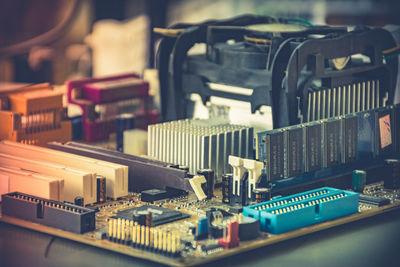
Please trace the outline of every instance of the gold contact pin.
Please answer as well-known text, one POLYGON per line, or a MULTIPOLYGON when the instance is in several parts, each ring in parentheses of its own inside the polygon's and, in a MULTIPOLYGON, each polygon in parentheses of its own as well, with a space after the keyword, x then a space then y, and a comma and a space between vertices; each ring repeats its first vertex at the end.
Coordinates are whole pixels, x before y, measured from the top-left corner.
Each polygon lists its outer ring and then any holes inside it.
POLYGON ((136 224, 134 225, 132 220, 131 229, 131 239, 133 244, 137 243, 136 242, 136 224))
POLYGON ((172 234, 172 241, 171 252, 174 254, 176 251, 176 235, 174 234, 172 234))
POLYGON ((163 241, 162 248, 163 251, 166 251, 167 247, 167 234, 164 230, 163 232, 162 241, 163 241))
POLYGON ((159 230, 158 235, 159 233, 158 240, 158 249, 161 251, 163 247, 162 245, 163 243, 163 239, 162 234, 163 234, 161 230, 159 230))
POLYGON ((158 247, 158 232, 155 228, 153 233, 154 235, 154 241, 153 246, 156 250, 158 247))
POLYGON ((130 228, 131 222, 130 220, 126 220, 126 228, 125 226, 126 231, 125 229, 126 235, 126 240, 130 240, 131 239, 130 236, 131 231, 130 228))
POLYGON ((146 226, 145 229, 145 235, 146 233, 145 240, 145 245, 148 247, 150 243, 150 230, 149 226, 146 226))
POLYGON ((120 239, 121 237, 121 218, 118 218, 117 221, 117 239, 120 239))
POLYGON ((122 219, 121 222, 121 240, 125 240, 125 219, 122 219))
POLYGON ((140 244, 141 234, 140 224, 139 226, 137 223, 138 222, 135 222, 136 234, 136 244, 140 244))
POLYGON ((113 219, 109 219, 109 237, 112 237, 113 233, 113 219))
POLYGON ((141 230, 141 235, 140 244, 143 245, 145 244, 145 226, 143 225, 142 224, 140 228, 141 230))
POLYGON ((113 219, 113 236, 111 237, 115 238, 117 233, 117 220, 115 219, 113 219))
POLYGON ((168 232, 167 237, 167 251, 170 252, 171 252, 172 241, 171 238, 171 234, 172 233, 168 232))

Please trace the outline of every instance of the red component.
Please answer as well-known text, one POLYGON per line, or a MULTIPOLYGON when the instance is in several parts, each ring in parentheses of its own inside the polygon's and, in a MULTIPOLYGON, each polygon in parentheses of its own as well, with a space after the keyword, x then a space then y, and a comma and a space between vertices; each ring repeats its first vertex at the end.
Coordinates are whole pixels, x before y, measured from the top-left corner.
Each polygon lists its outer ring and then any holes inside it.
POLYGON ((218 244, 225 248, 224 249, 236 247, 239 245, 240 240, 238 236, 239 230, 239 226, 238 221, 234 221, 229 223, 227 236, 225 238, 225 236, 221 238, 218 240, 218 244))

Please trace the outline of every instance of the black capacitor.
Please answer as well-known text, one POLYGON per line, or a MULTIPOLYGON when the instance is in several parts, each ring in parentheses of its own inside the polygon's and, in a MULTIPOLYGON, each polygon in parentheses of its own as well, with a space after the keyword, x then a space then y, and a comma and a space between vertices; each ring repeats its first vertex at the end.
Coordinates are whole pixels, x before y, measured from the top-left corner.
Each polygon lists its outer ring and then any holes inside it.
POLYGON ((384 175, 384 187, 388 189, 399 189, 400 187, 400 160, 396 159, 387 159, 385 160, 384 175))
POLYGON ((239 237, 241 241, 253 240, 259 236, 259 232, 260 224, 259 219, 255 219, 250 217, 248 217, 242 216, 244 217, 239 217, 239 237))
POLYGON ((232 175, 233 174, 223 174, 222 177, 222 202, 226 204, 229 204, 230 202, 230 186, 232 175))
POLYGON ((208 199, 211 199, 213 195, 214 189, 214 183, 215 179, 214 178, 215 174, 213 170, 211 169, 200 169, 202 170, 198 170, 197 173, 199 175, 203 175, 205 178, 207 182, 206 184, 205 193, 206 194, 208 199))
POLYGON ((134 128, 134 124, 135 118, 134 120, 134 115, 129 113, 125 113, 118 115, 116 118, 116 140, 117 150, 121 152, 123 152, 123 133, 125 130, 132 129, 134 128))
POLYGON ((84 198, 79 196, 77 196, 76 198, 75 196, 74 203, 75 205, 80 206, 84 206, 84 198))
POLYGON ((269 188, 254 188, 252 194, 252 201, 256 203, 261 203, 267 201, 269 201, 271 198, 271 192, 269 188))
POLYGON ((100 175, 96 175, 97 189, 97 201, 98 203, 102 203, 106 201, 106 179, 105 177, 100 175))

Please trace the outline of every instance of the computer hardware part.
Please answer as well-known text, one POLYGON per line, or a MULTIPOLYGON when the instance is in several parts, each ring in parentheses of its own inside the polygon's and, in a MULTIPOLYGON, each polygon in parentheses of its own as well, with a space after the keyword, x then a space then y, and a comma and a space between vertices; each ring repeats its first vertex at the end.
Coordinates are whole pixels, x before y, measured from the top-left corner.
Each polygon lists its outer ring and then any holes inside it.
POLYGON ((18 218, 28 221, 53 227, 59 229, 76 233, 81 234, 95 229, 95 211, 75 205, 47 199, 16 192, 3 195, 2 204, 2 215, 18 218))
POLYGON ((158 189, 165 189, 166 187, 170 187, 188 191, 193 191, 189 182, 188 171, 178 168, 179 166, 174 165, 148 158, 130 155, 90 145, 73 142, 68 142, 64 144, 54 142, 47 144, 50 148, 88 157, 124 165, 128 166, 129 175, 128 188, 129 192, 139 192, 145 190, 157 188, 158 189))
POLYGON ((358 212, 358 194, 353 192, 340 190, 327 187, 326 187, 298 194, 280 198, 250 206, 244 207, 243 212, 244 216, 255 218, 260 220, 260 229, 274 234, 278 234, 310 225, 358 212))
POLYGON ((228 155, 239 156, 245 158, 253 158, 253 129, 251 128, 238 125, 234 125, 218 120, 206 119, 208 120, 182 120, 150 125, 148 129, 148 155, 158 160, 178 165, 189 166, 189 173, 194 174, 201 169, 211 169, 215 172, 216 182, 221 182, 221 175, 225 172, 229 172, 230 168, 228 164, 228 155))
POLYGON ((96 176, 94 172, 88 172, 68 167, 64 165, 45 162, 32 160, 1 153, 0 154, 0 166, 10 166, 13 168, 21 169, 35 172, 50 176, 59 178, 64 180, 64 200, 74 204, 75 197, 80 196, 84 198, 85 204, 91 204, 97 201, 96 189, 97 191, 96 176))
POLYGON ((278 128, 347 114, 385 106, 393 103, 398 63, 396 58, 384 59, 384 51, 397 45, 391 33, 383 29, 356 28, 350 32, 346 27, 315 26, 295 24, 288 20, 254 15, 243 15, 225 20, 214 20, 196 24, 176 24, 165 30, 165 37, 161 40, 158 52, 158 67, 160 75, 161 98, 163 119, 167 121, 188 118, 193 114, 193 103, 189 100, 192 94, 199 95, 203 103, 212 102, 212 98, 233 99, 248 103, 253 114, 263 106, 272 106, 273 128, 278 128), (187 53, 197 43, 205 43, 207 48, 205 53, 193 55, 187 53))
POLYGON ((68 102, 79 106, 82 111, 82 118, 83 138, 87 141, 94 141, 108 138, 109 134, 115 132, 116 128, 116 117, 122 113, 131 113, 135 115, 135 127, 146 129, 147 125, 158 122, 158 112, 152 109, 152 99, 149 95, 148 90, 148 83, 140 78, 137 74, 131 73, 129 74, 117 75, 99 78, 89 78, 67 82, 67 94, 68 102))
POLYGON ((1 194, 4 194, 16 191, 35 196, 57 201, 64 201, 64 180, 62 179, 49 176, 20 169, 15 169, 4 167, 0 167, 0 179, 2 180, 0 183, 0 202, 1 200, 1 194))
POLYGON ((48 141, 67 141, 71 140, 71 122, 65 119, 63 114, 62 93, 54 91, 48 83, 43 84, 30 85, 19 88, 0 90, 0 122, 2 126, 0 129, 0 139, 5 139, 20 142, 44 146, 48 141))
POLYGON ((9 141, 0 141, 0 151, 18 157, 41 161, 64 165, 70 168, 78 169, 89 172, 94 172, 106 178, 106 196, 112 198, 119 198, 128 194, 128 167, 123 165, 108 162, 88 157, 78 156, 73 154, 36 146, 22 144, 9 141))

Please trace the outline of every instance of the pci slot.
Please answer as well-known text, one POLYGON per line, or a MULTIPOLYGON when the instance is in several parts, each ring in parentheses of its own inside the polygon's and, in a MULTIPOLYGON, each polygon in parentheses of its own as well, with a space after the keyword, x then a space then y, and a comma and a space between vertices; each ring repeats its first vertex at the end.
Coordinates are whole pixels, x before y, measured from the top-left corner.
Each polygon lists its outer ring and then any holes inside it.
POLYGON ((46 162, 65 165, 69 167, 95 173, 105 177, 106 179, 106 187, 107 197, 114 199, 128 195, 128 167, 123 165, 117 164, 88 157, 79 156, 72 154, 36 146, 30 145, 26 145, 9 141, 2 141, 0 144, 0 150, 4 153, 19 157, 46 162))
POLYGON ((261 203, 243 208, 243 212, 244 216, 256 218, 260 220, 260 225, 261 231, 267 231, 274 234, 278 234, 318 223, 348 215, 358 212, 358 201, 359 197, 358 193, 327 187, 321 188, 261 203))
POLYGON ((2 204, 2 215, 13 217, 24 220, 76 233, 83 233, 95 230, 95 211, 91 209, 85 208, 71 204, 46 199, 30 195, 17 192, 7 194, 3 195, 2 204))
POLYGON ((180 169, 171 167, 166 163, 148 158, 125 154, 120 152, 102 148, 90 145, 73 142, 62 143, 52 142, 47 145, 53 149, 75 154, 112 162, 128 166, 129 176, 129 191, 134 192, 138 192, 145 190, 157 188, 158 189, 164 189, 167 187, 171 187, 187 191, 193 191, 189 183, 189 180, 187 176, 187 171, 180 169))
POLYGON ((84 198, 84 204, 90 204, 97 202, 97 197, 96 190, 97 192, 96 174, 92 172, 86 172, 81 170, 70 168, 60 164, 37 161, 0 153, 0 166, 8 166, 19 169, 27 170, 59 178, 64 179, 64 200, 69 202, 74 203, 75 197, 79 196, 84 198))
MULTIPOLYGON (((47 176, 40 174, 23 170, 12 169, 4 167, 0 167, 0 180, 2 180, 0 183, 0 194, 8 193, 17 191, 43 198, 59 201, 64 201, 64 180, 53 177, 47 176)), ((1 195, 0 196, 1 201, 1 195)))

